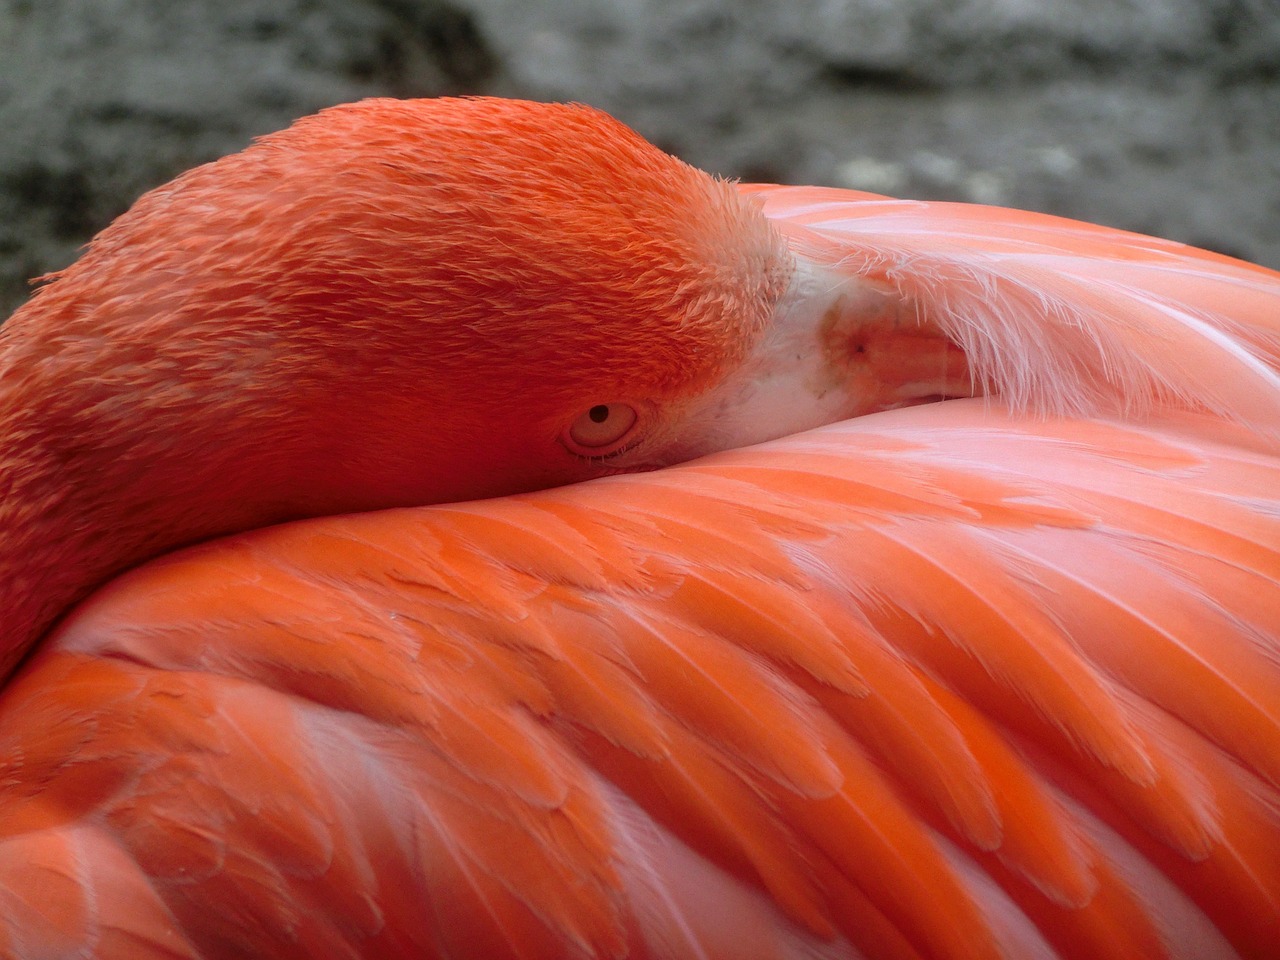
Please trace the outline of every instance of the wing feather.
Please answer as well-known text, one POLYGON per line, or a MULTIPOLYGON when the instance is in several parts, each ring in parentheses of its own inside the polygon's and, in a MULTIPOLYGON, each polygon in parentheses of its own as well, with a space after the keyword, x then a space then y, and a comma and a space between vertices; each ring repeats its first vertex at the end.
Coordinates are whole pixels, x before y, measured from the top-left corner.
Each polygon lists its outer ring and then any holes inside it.
POLYGON ((914 307, 919 323, 938 329, 966 352, 976 392, 1001 394, 1014 408, 1074 416, 1102 411, 1135 415, 1163 407, 1204 410, 1250 426, 1275 440, 1280 419, 1280 275, 1257 266, 1171 242, 1025 211, 966 204, 905 201, 828 188, 745 185, 741 190, 762 200, 765 212, 790 239, 796 254, 880 287, 914 307))
MULTIPOLYGON (((988 400, 898 410, 663 471, 497 501, 303 522, 193 549, 118 580, 72 616, 0 703, 0 745, 12 775, 0 787, 0 858, 98 830, 144 890, 155 942, 212 943, 265 956, 719 957, 1264 956, 1280 933, 1280 464, 1264 449, 1216 440, 1220 424, 1194 413, 1141 425, 1050 418, 1032 423, 988 400)), ((76 877, 92 897, 110 897, 115 870, 76 877)), ((30 900, 0 921, 13 943, 33 915, 30 900)))

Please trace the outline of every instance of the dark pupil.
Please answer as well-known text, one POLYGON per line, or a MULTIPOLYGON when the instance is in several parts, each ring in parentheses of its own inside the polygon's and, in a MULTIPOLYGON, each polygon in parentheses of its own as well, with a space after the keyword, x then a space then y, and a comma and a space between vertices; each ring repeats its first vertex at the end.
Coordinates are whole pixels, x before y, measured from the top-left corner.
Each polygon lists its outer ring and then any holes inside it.
POLYGON ((589 410, 588 415, 593 422, 599 424, 607 420, 609 415, 609 407, 603 404, 594 406, 589 410))

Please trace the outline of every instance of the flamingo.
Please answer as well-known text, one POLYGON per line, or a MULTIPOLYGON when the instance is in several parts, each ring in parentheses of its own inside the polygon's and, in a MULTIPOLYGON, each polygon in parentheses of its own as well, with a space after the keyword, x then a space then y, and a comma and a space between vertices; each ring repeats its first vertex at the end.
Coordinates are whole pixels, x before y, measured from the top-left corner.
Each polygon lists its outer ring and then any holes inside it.
POLYGON ((1274 957, 1280 941, 1280 274, 1163 240, 1021 211, 892 199, 842 190, 725 183, 680 163, 598 110, 493 99, 373 100, 329 109, 145 195, 0 329, 0 951, 5 957, 970 958, 1274 957))

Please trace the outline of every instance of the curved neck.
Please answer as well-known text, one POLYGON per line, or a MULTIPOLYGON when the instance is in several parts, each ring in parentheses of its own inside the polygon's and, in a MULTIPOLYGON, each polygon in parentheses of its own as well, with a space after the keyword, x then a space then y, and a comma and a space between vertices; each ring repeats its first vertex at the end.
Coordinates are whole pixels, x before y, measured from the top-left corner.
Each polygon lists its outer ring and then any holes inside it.
POLYGON ((26 383, 16 389, 0 382, 0 612, 0 679, 2 683, 61 615, 95 588, 119 572, 176 547, 235 527, 234 519, 213 513, 199 522, 178 518, 165 502, 168 498, 156 485, 136 482, 147 473, 147 463, 136 456, 127 436, 99 437, 74 431, 57 416, 47 416, 47 398, 26 383))
POLYGON ((0 420, 0 571, 0 609, 4 626, 0 629, 0 682, 9 677, 19 662, 61 614, 103 580, 137 560, 144 546, 102 535, 106 527, 78 488, 77 474, 84 475, 80 465, 59 462, 59 452, 45 445, 38 429, 20 407, 14 410, 12 391, 4 391, 0 420))
POLYGON ((86 546, 69 542, 58 530, 62 525, 51 512, 42 515, 37 504, 7 502, 0 510, 0 522, 5 528, 4 542, 0 547, 0 608, 3 612, 4 625, 0 632, 0 683, 7 679, 19 663, 62 613, 87 594, 92 587, 129 563, 129 557, 111 559, 90 556, 86 546))
POLYGON ((41 292, 0 329, 0 683, 65 611, 109 578, 154 556, 209 537, 267 524, 291 515, 270 493, 279 486, 247 457, 244 444, 227 442, 233 426, 224 407, 196 390, 182 364, 112 332, 107 322, 86 329, 55 308, 59 299, 41 292))

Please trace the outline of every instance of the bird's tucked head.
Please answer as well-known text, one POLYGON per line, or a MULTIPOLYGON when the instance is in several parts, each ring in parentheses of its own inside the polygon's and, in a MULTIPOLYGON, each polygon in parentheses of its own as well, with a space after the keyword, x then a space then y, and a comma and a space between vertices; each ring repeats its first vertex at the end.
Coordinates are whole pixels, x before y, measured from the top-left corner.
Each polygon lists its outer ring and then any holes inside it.
MULTIPOLYGON (((691 443, 689 420, 708 417, 705 400, 766 336, 796 269, 786 246, 750 198, 657 149, 613 119, 591 108, 485 99, 373 100, 327 110, 149 193, 95 239, 78 263, 54 276, 0 330, 0 521, 11 545, 0 574, 6 596, 39 594, 41 608, 57 608, 116 570, 185 542, 295 517, 504 494, 670 462, 730 443, 704 428, 691 443)), ((39 626, 51 619, 48 609, 26 618, 39 626)))
POLYGON ((69 403, 68 418, 82 423, 88 405, 103 404, 95 431, 112 434, 129 426, 145 460, 180 442, 188 469, 193 458, 215 461, 229 480, 238 465, 264 491, 276 473, 282 515, 496 494, 609 472, 619 452, 659 463, 682 404, 738 364, 764 329, 791 276, 790 256, 758 210, 726 185, 664 153, 606 115, 586 107, 484 99, 374 100, 330 109, 147 194, 12 320, 8 335, 26 339, 24 360, 66 367, 61 390, 74 378, 99 382, 69 403), (113 401, 95 396, 115 386, 113 401))

